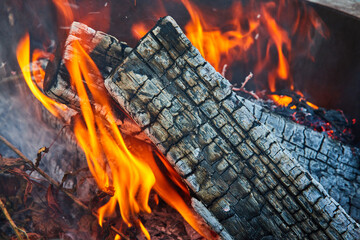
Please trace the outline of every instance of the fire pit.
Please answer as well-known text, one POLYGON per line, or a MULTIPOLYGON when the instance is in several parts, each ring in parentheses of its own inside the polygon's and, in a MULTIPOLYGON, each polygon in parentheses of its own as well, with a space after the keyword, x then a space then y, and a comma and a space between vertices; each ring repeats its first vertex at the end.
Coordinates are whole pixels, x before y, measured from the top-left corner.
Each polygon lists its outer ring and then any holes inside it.
MULTIPOLYGON (((29 194, 43 195, 47 202, 46 209, 55 219, 61 216, 83 228, 77 230, 68 226, 68 222, 60 221, 60 229, 42 230, 40 218, 30 218, 37 227, 24 230, 15 225, 8 213, 6 218, 20 240, 22 232, 38 230, 30 234, 35 240, 43 234, 54 236, 51 230, 73 239, 95 237, 110 238, 156 238, 159 231, 149 218, 152 206, 155 217, 169 207, 159 202, 159 197, 178 212, 198 233, 182 222, 182 229, 170 233, 182 238, 199 239, 199 234, 208 239, 314 238, 359 239, 359 195, 357 191, 359 183, 359 150, 352 144, 356 143, 349 130, 356 120, 350 120, 340 111, 330 111, 315 105, 311 97, 307 99, 305 89, 298 89, 296 63, 314 60, 313 53, 317 39, 331 38, 331 32, 312 9, 307 9, 304 3, 281 1, 278 9, 275 2, 241 4, 237 2, 202 9, 184 0, 181 6, 177 3, 162 5, 151 19, 135 19, 128 31, 141 40, 133 48, 116 38, 127 40, 128 36, 121 38, 124 31, 114 37, 103 32, 114 27, 107 17, 93 17, 110 11, 108 4, 96 6, 99 12, 85 11, 88 15, 82 15, 83 5, 56 1, 52 5, 57 13, 60 26, 55 43, 48 42, 47 51, 34 50, 39 43, 31 47, 33 33, 23 35, 16 49, 17 59, 26 82, 33 94, 46 107, 39 111, 53 131, 40 149, 32 162, 2 136, 2 141, 19 155, 21 159, 1 158, 1 165, 5 172, 25 178, 23 196, 25 205, 29 194), (187 37, 173 17, 163 17, 155 25, 154 20, 169 13, 174 16, 186 9, 191 20, 184 27, 187 37), (225 19, 226 14, 237 20, 215 29, 217 21, 204 18, 210 11, 225 19), (46 191, 33 187, 35 177, 44 179, 50 184, 46 191), (58 148, 57 154, 69 154, 72 165, 56 158, 53 145, 58 148), (280 23, 284 19, 292 19, 294 24, 280 23), (67 206, 71 198, 76 206, 67 206), (223 77, 232 77, 232 84, 223 77), (174 11, 174 6, 184 9, 174 11), (302 37, 304 41, 292 40, 302 37)), ((127 10, 141 9, 140 3, 132 2, 127 10)), ((5 134, 17 142, 9 129, 5 134)), ((2 67, 5 75, 11 65, 2 67)), ((15 190, 3 189, 8 195, 15 190)), ((36 214, 44 219, 44 212, 36 214)), ((2 204, 4 214, 7 208, 2 204)), ((6 94, 11 94, 11 87, 6 94)))

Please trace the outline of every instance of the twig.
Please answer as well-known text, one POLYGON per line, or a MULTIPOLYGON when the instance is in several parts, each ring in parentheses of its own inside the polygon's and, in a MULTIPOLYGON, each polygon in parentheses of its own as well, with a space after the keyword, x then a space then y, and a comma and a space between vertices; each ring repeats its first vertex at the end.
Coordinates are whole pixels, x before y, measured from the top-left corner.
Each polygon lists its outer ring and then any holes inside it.
MULTIPOLYGON (((12 219, 5 206, 1 199, 0 200, 0 207, 6 218, 10 224, 15 233, 17 237, 17 239, 22 240, 23 240, 23 238, 20 233, 19 230, 20 230, 27 236, 26 232, 22 229, 18 228, 12 219)), ((27 238, 28 240, 28 237, 27 238)))
POLYGON ((221 74, 224 78, 225 76, 228 65, 226 64, 224 64, 221 74))
POLYGON ((245 79, 245 80, 241 86, 241 88, 244 88, 248 81, 253 77, 253 73, 251 71, 249 74, 245 79))
POLYGON ((252 91, 247 91, 245 88, 245 86, 249 80, 253 77, 253 73, 251 71, 247 77, 246 77, 244 82, 242 84, 240 88, 233 87, 232 90, 235 91, 241 91, 248 94, 252 96, 256 99, 259 100, 260 98, 252 91))
MULTIPOLYGON (((2 136, 0 134, 0 140, 4 143, 29 165, 36 171, 41 175, 51 184, 62 191, 69 197, 79 206, 85 210, 92 213, 92 215, 98 218, 98 214, 92 211, 83 203, 76 197, 65 189, 63 189, 59 183, 53 179, 42 170, 38 167, 19 150, 14 146, 7 140, 2 136)), ((128 237, 123 234, 113 226, 111 226, 111 230, 118 234, 124 239, 129 239, 128 237)))

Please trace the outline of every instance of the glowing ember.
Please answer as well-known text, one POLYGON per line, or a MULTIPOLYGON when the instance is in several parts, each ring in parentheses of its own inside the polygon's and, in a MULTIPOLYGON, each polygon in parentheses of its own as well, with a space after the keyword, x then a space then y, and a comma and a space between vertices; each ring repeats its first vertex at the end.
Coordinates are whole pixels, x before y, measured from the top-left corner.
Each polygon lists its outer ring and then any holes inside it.
POLYGON ((291 97, 283 95, 271 95, 271 97, 279 106, 283 106, 285 107, 289 105, 293 100, 291 97))

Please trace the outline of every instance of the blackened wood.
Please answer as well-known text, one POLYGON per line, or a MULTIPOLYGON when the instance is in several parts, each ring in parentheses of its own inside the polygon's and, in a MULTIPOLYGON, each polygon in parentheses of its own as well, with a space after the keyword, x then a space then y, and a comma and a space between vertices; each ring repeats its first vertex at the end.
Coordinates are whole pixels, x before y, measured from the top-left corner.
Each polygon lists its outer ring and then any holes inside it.
MULTIPOLYGON (((65 44, 63 53, 57 53, 54 60, 47 65, 44 85, 44 90, 48 96, 78 111, 79 111, 81 100, 70 84, 70 76, 66 68, 66 64, 74 60, 74 55, 73 42, 78 41, 82 48, 86 51, 97 66, 102 75, 95 84, 98 89, 106 94, 105 88, 103 84, 103 79, 109 75, 113 68, 117 67, 124 58, 132 50, 124 43, 119 41, 112 36, 102 32, 92 29, 84 24, 75 21, 71 26, 68 37, 65 44)), ((120 110, 115 105, 112 110, 117 120, 117 124, 123 134, 135 137, 144 141, 148 141, 146 135, 142 132, 140 127, 137 125, 120 110)), ((92 102, 95 111, 105 117, 108 116, 108 110, 96 103, 92 102)), ((90 102, 91 100, 91 95, 89 92, 90 102)), ((89 73, 95 75, 95 73, 89 73)))
MULTIPOLYGON (((112 36, 99 31, 97 31, 79 22, 75 22, 71 25, 68 37, 65 43, 64 52, 62 53, 58 52, 55 57, 54 61, 50 62, 47 67, 44 85, 44 91, 51 97, 65 104, 78 108, 80 105, 78 96, 72 89, 70 85, 70 77, 65 65, 73 60, 74 51, 73 46, 74 42, 78 41, 81 46, 90 56, 98 68, 104 78, 108 76, 113 68, 117 67, 123 59, 131 50, 126 44, 118 41, 112 36)), ((98 87, 102 88, 103 80, 99 78, 98 87)))
POLYGON ((203 59, 198 50, 194 48, 179 27, 170 16, 160 20, 157 25, 141 40, 139 44, 120 65, 113 74, 105 80, 105 85, 113 97, 145 131, 153 142, 186 181, 194 193, 193 206, 223 239, 259 239, 272 236, 278 239, 326 238, 339 239, 345 238, 360 239, 360 227, 312 176, 291 155, 277 140, 273 133, 257 119, 242 97, 236 95, 231 89, 230 83, 225 79, 208 63, 203 59))
POLYGON ((318 4, 347 14, 357 18, 360 19, 360 2, 357 0, 306 0, 306 1, 318 4))

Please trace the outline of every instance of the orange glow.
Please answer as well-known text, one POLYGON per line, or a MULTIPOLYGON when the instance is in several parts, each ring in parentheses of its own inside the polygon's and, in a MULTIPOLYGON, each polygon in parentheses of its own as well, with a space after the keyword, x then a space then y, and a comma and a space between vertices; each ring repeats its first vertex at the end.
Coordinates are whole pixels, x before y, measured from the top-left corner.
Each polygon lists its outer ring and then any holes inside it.
POLYGON ((105 192, 111 185, 115 190, 114 195, 107 203, 98 210, 99 216, 99 224, 102 225, 103 218, 112 216, 116 210, 117 203, 120 208, 120 212, 124 221, 129 226, 135 224, 139 226, 147 238, 150 238, 149 234, 146 229, 142 224, 140 220, 134 221, 140 212, 151 212, 148 202, 150 192, 152 188, 171 206, 178 210, 183 217, 198 231, 204 235, 209 237, 210 232, 206 232, 198 223, 195 216, 181 196, 172 186, 171 181, 184 193, 189 197, 189 192, 182 182, 180 177, 170 166, 162 155, 158 154, 157 156, 168 171, 169 175, 165 175, 160 169, 153 156, 152 148, 148 145, 140 141, 134 139, 130 139, 125 143, 118 128, 114 117, 111 111, 110 101, 102 91, 95 87, 94 81, 98 81, 101 76, 96 66, 78 42, 74 42, 72 48, 74 51, 71 61, 66 63, 71 79, 71 83, 75 88, 81 100, 81 108, 83 119, 79 118, 75 119, 74 131, 79 143, 83 149, 87 158, 89 168, 93 175, 99 187, 105 192), (84 79, 90 91, 93 101, 97 103, 109 112, 106 119, 97 115, 90 103, 88 94, 85 88, 83 79, 84 79), (127 145, 131 147, 132 152, 128 149, 127 145))
MULTIPOLYGON (((25 80, 29 88, 35 97, 55 116, 59 116, 59 111, 65 111, 66 109, 65 105, 60 104, 46 96, 42 92, 36 85, 33 81, 31 76, 30 65, 30 38, 28 32, 20 41, 16 51, 17 59, 25 80)), ((42 74, 41 71, 40 69, 40 74, 42 74)))
POLYGON ((249 19, 248 25, 249 25, 247 30, 243 30, 240 24, 238 17, 243 16, 243 10, 240 2, 235 2, 231 8, 233 10, 228 13, 232 16, 228 24, 231 28, 231 30, 224 32, 218 27, 210 26, 208 23, 209 19, 214 16, 202 14, 201 9, 187 0, 181 0, 189 13, 191 19, 185 27, 185 31, 187 36, 192 43, 200 52, 205 58, 217 71, 221 71, 224 64, 233 62, 233 61, 241 59, 241 57, 245 57, 244 54, 254 42, 253 34, 255 30, 259 25, 259 21, 255 20, 249 19))
POLYGON ((134 24, 132 27, 132 33, 135 38, 139 39, 143 37, 150 29, 151 28, 146 27, 146 25, 145 24, 140 22, 141 23, 134 24))
POLYGON ((308 105, 313 108, 315 109, 319 109, 320 108, 316 105, 310 102, 306 101, 307 105, 308 105))
MULTIPOLYGON (((248 69, 255 72, 254 81, 260 81, 267 80, 268 90, 272 93, 279 89, 286 89, 295 90, 291 68, 294 56, 305 56, 314 61, 309 50, 313 43, 314 31, 326 38, 329 34, 324 24, 313 10, 305 6, 304 2, 284 0, 272 1, 248 1, 247 5, 241 5, 241 1, 235 1, 229 8, 212 10, 202 5, 196 5, 193 1, 185 0, 180 0, 185 7, 189 14, 190 18, 184 29, 188 38, 210 64, 219 72, 223 72, 224 66, 229 66, 238 61, 246 63, 251 59, 254 69, 248 69), (293 36, 301 41, 293 42, 293 36)), ((150 28, 145 22, 141 21, 132 25, 132 34, 138 39, 146 34, 150 28)), ((163 11, 163 7, 155 10, 154 16, 158 16, 163 11)), ((289 102, 289 100, 282 97, 281 102, 289 102)))
POLYGON ((269 96, 277 105, 285 107, 289 105, 292 101, 293 99, 291 97, 284 95, 273 95, 273 94, 269 96))

